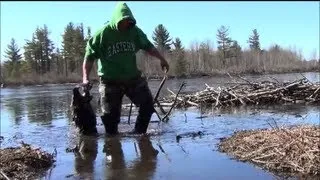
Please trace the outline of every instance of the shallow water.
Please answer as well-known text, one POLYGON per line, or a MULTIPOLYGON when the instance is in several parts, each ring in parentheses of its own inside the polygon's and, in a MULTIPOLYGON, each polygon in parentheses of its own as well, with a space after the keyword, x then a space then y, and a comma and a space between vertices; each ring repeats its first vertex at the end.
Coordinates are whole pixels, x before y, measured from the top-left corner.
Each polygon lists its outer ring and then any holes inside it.
MULTIPOLYGON (((49 170, 44 179, 277 179, 277 175, 262 170, 248 163, 238 162, 225 154, 218 152, 216 146, 220 138, 229 136, 235 131, 244 129, 271 128, 270 126, 285 126, 299 124, 319 124, 320 114, 320 107, 315 106, 287 105, 241 107, 228 109, 208 109, 201 111, 192 107, 187 110, 175 110, 171 116, 168 123, 151 123, 149 127, 150 138, 129 137, 105 138, 103 126, 99 125, 98 130, 101 135, 96 138, 77 137, 76 130, 70 121, 69 108, 71 97, 71 91, 74 85, 46 85, 44 86, 37 86, 1 89, 1 136, 5 137, 0 147, 16 145, 21 141, 40 147, 52 153, 55 148, 58 152, 56 166, 49 170), (79 143, 83 149, 80 154, 68 153, 64 150, 74 146, 79 143), (183 136, 189 133, 202 131, 204 135, 195 137, 183 136), (177 143, 176 135, 181 135, 182 139, 177 143)), ((184 91, 195 91, 205 89, 204 82, 214 87, 227 85, 223 83, 234 82, 229 78, 216 77, 218 78, 199 78, 183 80, 168 80, 163 91, 168 87, 175 92, 182 81, 186 81, 187 85, 184 91)), ((257 80, 266 79, 270 76, 275 77, 280 81, 289 81, 303 77, 299 74, 283 74, 279 75, 259 76, 246 76, 251 80, 257 80)), ((118 131, 123 132, 130 131, 134 126, 133 122, 129 126, 124 112, 118 131)), ((306 73, 305 75, 311 82, 318 82, 320 78, 319 73, 306 73)), ((159 81, 150 81, 149 85, 154 94, 158 86, 159 81)), ((92 103, 94 107, 98 107, 96 101, 98 96, 96 84, 92 91, 95 98, 92 103)), ((151 120, 157 120, 155 114, 151 120)), ((131 119, 134 121, 135 111, 131 119)), ((100 118, 97 123, 101 123, 100 118)))

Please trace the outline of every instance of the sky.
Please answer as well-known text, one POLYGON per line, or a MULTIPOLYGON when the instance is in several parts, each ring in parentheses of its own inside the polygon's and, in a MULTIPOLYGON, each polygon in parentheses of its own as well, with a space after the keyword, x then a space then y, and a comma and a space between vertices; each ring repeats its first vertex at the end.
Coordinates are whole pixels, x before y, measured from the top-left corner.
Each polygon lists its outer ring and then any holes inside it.
MULTIPOLYGON (((306 60, 315 57, 319 58, 319 12, 320 6, 319 2, 314 1, 304 2, 291 1, 283 2, 253 2, 201 1, 196 2, 188 1, 183 2, 157 1, 152 2, 142 1, 128 1, 127 3, 134 15, 137 21, 137 25, 144 31, 151 41, 154 28, 159 24, 163 24, 167 29, 173 38, 179 37, 185 47, 189 48, 192 43, 210 40, 214 47, 217 48, 216 37, 217 29, 223 25, 229 27, 229 34, 232 39, 237 40, 244 50, 249 47, 247 41, 253 29, 256 29, 260 35, 260 43, 262 48, 267 49, 274 44, 278 44, 282 47, 295 49, 297 52, 301 51, 306 60)), ((31 39, 33 33, 37 27, 46 24, 51 33, 50 37, 54 42, 56 47, 61 47, 62 35, 67 24, 70 22, 77 24, 83 23, 85 27, 90 26, 93 33, 103 26, 110 18, 116 2, 106 1, 76 1, 72 2, 64 1, 52 2, 54 1, 26 2, 5 2, 1 1, 1 59, 3 59, 4 52, 10 42, 11 38, 15 38, 19 47, 23 53, 23 47, 26 39, 31 39)))

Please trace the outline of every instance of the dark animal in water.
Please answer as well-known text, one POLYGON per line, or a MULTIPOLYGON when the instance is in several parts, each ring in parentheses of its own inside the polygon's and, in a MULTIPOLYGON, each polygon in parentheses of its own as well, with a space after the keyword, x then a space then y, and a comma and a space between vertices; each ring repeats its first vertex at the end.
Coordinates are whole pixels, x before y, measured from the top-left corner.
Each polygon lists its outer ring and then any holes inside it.
POLYGON ((79 128, 79 132, 82 134, 87 135, 96 135, 97 133, 96 125, 97 125, 96 115, 90 103, 90 102, 93 98, 92 94, 91 96, 88 89, 83 86, 79 85, 73 89, 73 94, 71 106, 72 110, 72 118, 75 123, 76 127, 79 128), (84 93, 80 93, 80 88, 83 88, 84 93))

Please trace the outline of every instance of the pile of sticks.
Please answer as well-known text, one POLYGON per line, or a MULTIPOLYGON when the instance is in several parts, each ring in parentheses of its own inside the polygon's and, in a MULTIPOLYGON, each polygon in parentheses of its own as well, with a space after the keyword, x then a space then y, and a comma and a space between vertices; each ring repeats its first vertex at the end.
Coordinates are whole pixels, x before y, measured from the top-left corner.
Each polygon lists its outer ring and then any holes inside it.
POLYGON ((263 168, 280 174, 291 175, 320 175, 320 146, 319 142, 320 138, 320 126, 303 125, 301 126, 283 128, 279 128, 279 127, 267 130, 258 130, 240 131, 228 138, 222 139, 218 147, 219 151, 226 153, 245 163, 247 161, 257 165, 263 168))
MULTIPOLYGON (((244 79, 248 83, 238 83, 234 86, 221 88, 221 87, 216 88, 216 89, 206 84, 206 88, 204 90, 190 94, 182 94, 177 98, 176 107, 183 107, 198 106, 196 107, 211 105, 215 107, 235 106, 244 105, 254 105, 286 103, 320 103, 320 83, 313 83, 306 79, 307 78, 303 78, 292 82, 287 82, 281 83, 277 81, 276 82, 266 81, 260 82, 258 83, 250 82, 244 79)), ((168 90, 172 95, 166 97, 161 100, 161 104, 168 105, 176 99, 176 94, 168 89, 168 90)))
POLYGON ((39 148, 34 148, 27 144, 22 142, 20 147, 11 147, 0 149, 0 179, 5 179, 7 180, 12 178, 15 179, 33 179, 40 175, 44 171, 48 169, 52 166, 55 161, 55 157, 57 153, 56 150, 51 154, 44 151, 39 148))

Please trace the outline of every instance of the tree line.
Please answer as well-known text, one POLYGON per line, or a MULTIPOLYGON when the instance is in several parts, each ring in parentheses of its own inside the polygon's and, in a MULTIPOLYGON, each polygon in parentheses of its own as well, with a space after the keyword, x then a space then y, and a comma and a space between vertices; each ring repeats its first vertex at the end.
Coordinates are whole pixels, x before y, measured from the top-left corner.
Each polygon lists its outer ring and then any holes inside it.
MULTIPOLYGON (((308 61, 304 59, 301 53, 295 50, 283 48, 276 44, 267 49, 261 49, 258 30, 254 28, 248 38, 249 49, 244 49, 238 44, 237 40, 232 39, 229 34, 229 28, 225 26, 218 27, 216 34, 216 49, 210 40, 201 43, 195 42, 188 48, 184 47, 179 37, 172 38, 169 32, 163 24, 159 24, 153 32, 152 39, 154 44, 165 56, 169 62, 171 69, 168 75, 176 77, 183 77, 205 75, 211 75, 231 73, 277 73, 290 72, 319 71, 320 59, 315 59, 308 61)), ((57 83, 80 82, 82 75, 82 69, 81 69, 87 41, 91 38, 91 30, 89 26, 85 28, 82 23, 78 25, 71 22, 66 25, 62 38, 61 49, 57 48, 50 38, 50 32, 47 26, 37 27, 29 40, 26 41, 23 47, 24 53, 22 54, 14 38, 12 38, 5 52, 5 61, 1 65, 1 83, 31 84, 40 83, 57 83)), ((162 73, 158 62, 142 51, 137 53, 138 67, 144 72, 147 77, 160 77, 162 73)), ((96 69, 96 64, 90 77, 97 80, 96 69)))

